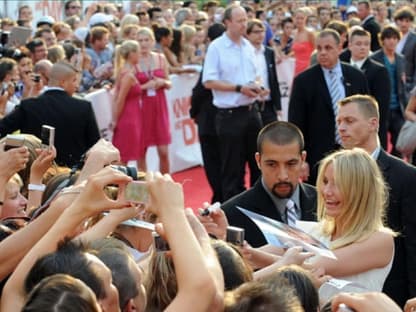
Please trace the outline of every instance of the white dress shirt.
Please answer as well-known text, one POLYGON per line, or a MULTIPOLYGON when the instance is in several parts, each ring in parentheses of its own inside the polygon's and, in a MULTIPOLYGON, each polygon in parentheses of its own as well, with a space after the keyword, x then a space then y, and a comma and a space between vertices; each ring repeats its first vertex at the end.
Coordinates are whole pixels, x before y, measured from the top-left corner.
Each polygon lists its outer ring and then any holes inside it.
MULTIPOLYGON (((254 48, 247 39, 241 38, 240 44, 236 44, 228 37, 227 32, 215 40, 209 45, 204 63, 202 83, 209 81, 223 81, 238 85, 245 85, 254 82, 259 75, 256 68, 254 48)), ((233 108, 241 106, 245 106, 253 103, 254 99, 246 96, 241 93, 235 92, 212 90, 213 96, 213 104, 219 108, 233 108)))

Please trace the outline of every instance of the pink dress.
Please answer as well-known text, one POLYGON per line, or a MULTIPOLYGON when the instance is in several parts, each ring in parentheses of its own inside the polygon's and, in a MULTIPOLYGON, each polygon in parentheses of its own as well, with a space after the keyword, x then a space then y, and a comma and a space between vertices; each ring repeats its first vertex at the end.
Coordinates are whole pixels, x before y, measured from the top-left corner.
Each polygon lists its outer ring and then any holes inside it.
MULTIPOLYGON (((169 123, 169 117, 166 97, 164 88, 158 88, 160 89, 143 90, 141 97, 142 108, 141 113, 143 142, 145 147, 154 146, 167 145, 171 143, 171 137, 169 123)), ((138 72, 137 78, 141 84, 144 84, 154 77, 165 78, 165 71, 161 68, 157 68, 149 72, 138 72)))
POLYGON ((296 60, 295 65, 295 76, 309 67, 310 63, 310 58, 312 53, 314 49, 314 47, 312 43, 308 41, 303 41, 305 42, 293 42, 292 49, 293 52, 296 60))
POLYGON ((113 145, 119 149, 122 161, 126 163, 130 160, 137 160, 145 156, 145 149, 142 136, 142 130, 140 97, 142 92, 139 81, 136 84, 132 85, 126 97, 124 106, 114 131, 113 140, 113 145))

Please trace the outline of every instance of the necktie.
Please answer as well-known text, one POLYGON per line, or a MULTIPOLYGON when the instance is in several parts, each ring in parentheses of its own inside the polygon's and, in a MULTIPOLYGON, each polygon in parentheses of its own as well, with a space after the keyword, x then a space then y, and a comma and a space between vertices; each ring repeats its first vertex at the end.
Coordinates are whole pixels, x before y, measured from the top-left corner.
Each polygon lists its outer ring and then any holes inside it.
POLYGON ((331 70, 329 73, 330 78, 329 85, 329 89, 332 102, 333 112, 334 110, 335 122, 335 139, 336 143, 341 144, 341 141, 339 133, 337 127, 336 119, 338 112, 338 107, 337 102, 342 99, 341 98, 341 92, 337 78, 337 76, 336 72, 331 70))
POLYGON ((297 218, 296 208, 295 204, 293 200, 289 199, 286 204, 286 210, 287 222, 289 226, 296 226, 296 221, 298 217, 297 218))

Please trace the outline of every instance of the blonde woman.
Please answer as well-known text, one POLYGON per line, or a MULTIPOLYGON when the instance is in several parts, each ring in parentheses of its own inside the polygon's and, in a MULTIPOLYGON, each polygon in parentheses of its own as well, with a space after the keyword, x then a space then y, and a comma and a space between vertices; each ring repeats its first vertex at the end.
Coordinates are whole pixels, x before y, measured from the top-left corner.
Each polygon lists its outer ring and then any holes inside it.
POLYGON ((179 29, 181 30, 183 38, 183 63, 186 64, 201 64, 202 62, 202 58, 195 55, 196 49, 193 42, 196 35, 196 31, 195 27, 190 25, 184 24, 185 25, 181 25, 179 29))
POLYGON ((394 253, 393 232, 384 226, 383 221, 387 196, 386 187, 381 173, 376 163, 367 152, 361 149, 356 148, 336 152, 324 158, 320 166, 317 182, 318 196, 318 214, 320 238, 326 241, 336 256, 336 260, 323 257, 317 257, 312 260, 313 266, 317 268, 321 267, 325 269, 325 273, 334 277, 359 283, 372 291, 381 291, 385 280, 391 268, 394 253))
POLYGON ((140 55, 140 48, 137 41, 127 40, 116 48, 115 65, 115 91, 113 115, 113 119, 115 126, 114 130, 113 143, 120 151, 121 160, 126 163, 130 160, 138 160, 144 157, 145 152, 142 133, 141 108, 141 96, 142 90, 153 87, 156 82, 150 81, 141 85, 137 77, 137 72, 136 65, 138 64, 140 55))
POLYGON ((138 32, 140 27, 138 25, 134 24, 129 24, 127 25, 121 29, 121 40, 136 40, 137 42, 137 38, 138 32))
MULTIPOLYGON (((140 61, 138 64, 138 79, 141 84, 146 84, 153 81, 155 85, 141 94, 142 106, 143 137, 145 148, 156 145, 159 158, 159 168, 162 173, 169 173, 168 145, 171 141, 167 103, 165 93, 165 89, 169 89, 171 85, 168 73, 168 64, 164 56, 160 53, 152 52, 155 42, 152 30, 148 28, 144 27, 139 30, 138 39, 141 48, 140 61)), ((139 163, 140 170, 147 170, 144 156, 139 163)))
POLYGON ((307 8, 300 8, 295 11, 294 18, 294 23, 296 28, 293 41, 292 48, 296 60, 295 67, 295 75, 296 75, 308 68, 310 64, 310 57, 315 48, 315 38, 314 33, 306 28, 306 23, 307 17, 309 13, 307 8))

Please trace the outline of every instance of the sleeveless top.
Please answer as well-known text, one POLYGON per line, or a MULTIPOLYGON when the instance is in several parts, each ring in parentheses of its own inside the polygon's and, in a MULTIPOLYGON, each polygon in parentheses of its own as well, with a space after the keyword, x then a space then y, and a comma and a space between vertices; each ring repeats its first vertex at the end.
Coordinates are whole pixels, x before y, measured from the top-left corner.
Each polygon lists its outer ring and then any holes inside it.
MULTIPOLYGON (((394 257, 394 249, 392 255, 390 262, 384 267, 371 269, 367 271, 348 276, 340 276, 336 277, 337 279, 346 280, 362 286, 369 291, 375 291, 380 292, 382 289, 385 281, 391 269, 394 257)), ((312 235, 328 246, 329 246, 330 242, 330 237, 321 234, 316 236, 317 232, 312 233, 312 235)))

